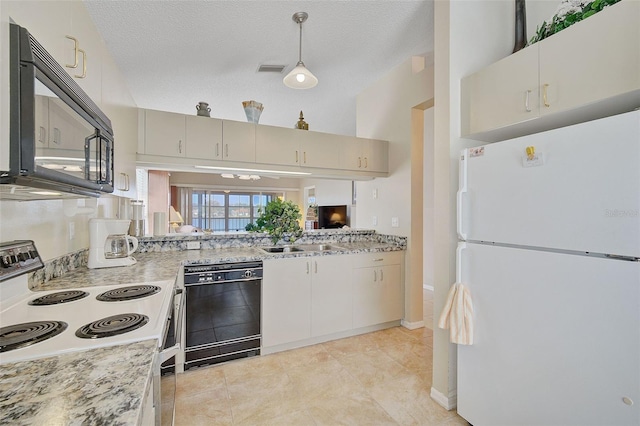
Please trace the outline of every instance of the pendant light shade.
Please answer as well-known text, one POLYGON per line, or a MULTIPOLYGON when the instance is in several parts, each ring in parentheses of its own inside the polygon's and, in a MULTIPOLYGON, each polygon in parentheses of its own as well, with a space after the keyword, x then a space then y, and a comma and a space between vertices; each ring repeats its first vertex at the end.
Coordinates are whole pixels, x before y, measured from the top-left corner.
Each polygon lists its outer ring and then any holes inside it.
POLYGON ((284 77, 283 82, 287 87, 298 89, 306 89, 311 88, 317 85, 318 80, 305 66, 302 60, 302 24, 308 18, 308 14, 305 12, 299 12, 294 14, 292 18, 294 22, 298 23, 300 28, 299 59, 299 60, 295 68, 284 77))

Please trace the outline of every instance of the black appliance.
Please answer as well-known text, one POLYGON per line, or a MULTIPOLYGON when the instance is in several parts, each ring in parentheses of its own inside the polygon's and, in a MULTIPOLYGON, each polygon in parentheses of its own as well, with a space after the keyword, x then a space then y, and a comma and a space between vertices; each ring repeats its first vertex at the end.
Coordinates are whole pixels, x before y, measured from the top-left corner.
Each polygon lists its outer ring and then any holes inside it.
POLYGON ((261 340, 260 312, 263 269, 262 261, 222 264, 213 264, 184 266, 184 283, 186 296, 185 315, 186 326, 185 345, 185 369, 205 364, 213 364, 260 354, 261 340))
POLYGON ((350 224, 348 205, 332 205, 330 206, 318 206, 318 227, 322 229, 341 228, 350 224))
POLYGON ((3 198, 29 199, 48 198, 45 191, 25 191, 20 189, 24 187, 41 189, 79 196, 99 197, 101 193, 113 193, 113 153, 114 135, 110 120, 67 73, 26 29, 12 23, 10 29, 10 129, 9 170, 0 170, 0 183, 13 185, 10 191, 5 188, 0 192, 3 198))

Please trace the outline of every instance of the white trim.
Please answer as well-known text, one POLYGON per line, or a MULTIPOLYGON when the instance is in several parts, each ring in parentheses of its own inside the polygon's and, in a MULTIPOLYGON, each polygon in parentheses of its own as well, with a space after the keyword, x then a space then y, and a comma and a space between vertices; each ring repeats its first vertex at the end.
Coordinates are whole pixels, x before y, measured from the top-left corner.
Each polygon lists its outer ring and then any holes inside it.
POLYGON ((410 330, 412 330, 425 327, 425 325, 424 320, 415 322, 410 322, 403 320, 402 319, 401 324, 402 326, 410 330))
POLYGON ((424 284, 423 285, 423 289, 430 290, 430 291, 434 291, 434 287, 430 285, 424 284))
POLYGON ((447 410, 454 410, 457 406, 457 391, 455 390, 451 391, 449 397, 446 396, 432 386, 430 395, 433 400, 447 410))

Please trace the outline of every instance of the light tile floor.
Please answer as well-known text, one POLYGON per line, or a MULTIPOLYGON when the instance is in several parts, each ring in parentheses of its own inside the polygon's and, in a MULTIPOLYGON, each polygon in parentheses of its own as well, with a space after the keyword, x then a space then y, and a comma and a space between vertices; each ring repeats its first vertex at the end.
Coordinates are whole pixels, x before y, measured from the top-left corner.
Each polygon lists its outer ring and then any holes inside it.
POLYGON ((279 353, 190 370, 178 376, 176 396, 176 425, 359 425, 468 425, 455 411, 446 411, 429 397, 432 375, 432 330, 426 327, 412 331, 399 326, 389 329, 279 353))

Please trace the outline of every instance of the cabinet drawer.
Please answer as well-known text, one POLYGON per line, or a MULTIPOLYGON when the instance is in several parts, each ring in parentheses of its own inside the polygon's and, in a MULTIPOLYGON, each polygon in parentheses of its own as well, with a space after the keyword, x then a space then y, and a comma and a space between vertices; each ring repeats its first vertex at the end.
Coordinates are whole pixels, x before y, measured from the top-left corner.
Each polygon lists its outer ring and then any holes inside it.
POLYGON ((403 263, 403 251, 396 251, 394 252, 388 252, 366 253, 353 255, 352 263, 354 268, 371 267, 399 264, 403 263))

